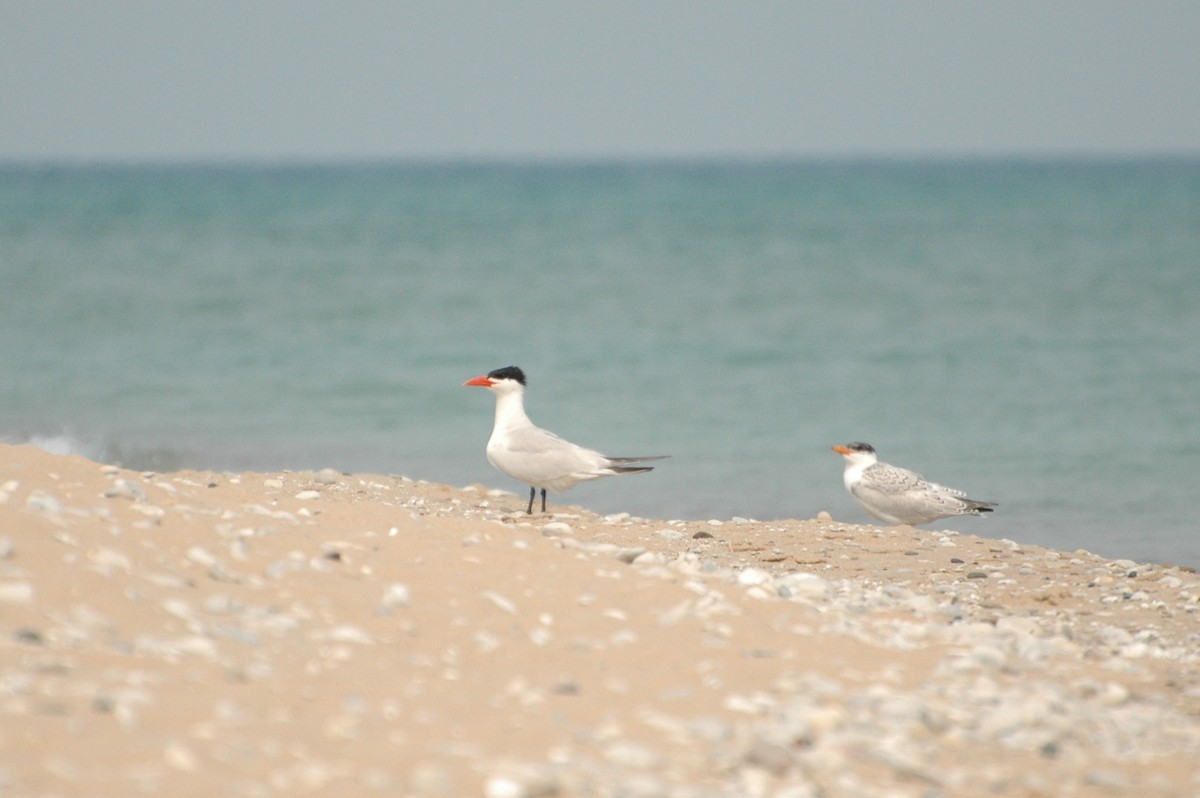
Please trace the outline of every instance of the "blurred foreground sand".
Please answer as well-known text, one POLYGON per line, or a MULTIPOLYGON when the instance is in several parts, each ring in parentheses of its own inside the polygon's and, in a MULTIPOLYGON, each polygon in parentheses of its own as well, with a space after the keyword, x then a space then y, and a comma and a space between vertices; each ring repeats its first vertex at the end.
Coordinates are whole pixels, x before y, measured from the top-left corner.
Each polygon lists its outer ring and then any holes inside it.
POLYGON ((831 520, 683 522, 596 516, 573 506, 554 516, 525 516, 523 498, 477 486, 460 489, 387 475, 136 473, 27 447, 0 446, 0 796, 289 796, 293 795, 530 796, 760 796, 1200 795, 1200 580, 1178 567, 1110 560, 948 532, 841 524, 831 520))

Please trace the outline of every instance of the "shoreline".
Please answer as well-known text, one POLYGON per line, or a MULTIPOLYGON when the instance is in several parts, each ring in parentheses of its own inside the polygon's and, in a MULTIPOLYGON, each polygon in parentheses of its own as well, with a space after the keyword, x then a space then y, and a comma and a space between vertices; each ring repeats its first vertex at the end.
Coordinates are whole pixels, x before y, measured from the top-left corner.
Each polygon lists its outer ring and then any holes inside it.
MULTIPOLYGON (((98 463, 115 465, 133 472, 174 473, 190 472, 239 473, 313 472, 331 464, 341 473, 388 475, 439 472, 426 480, 452 485, 460 484, 453 475, 469 474, 471 479, 495 480, 519 493, 510 479, 501 476, 472 449, 469 457, 473 465, 463 466, 457 460, 455 469, 431 467, 430 461, 410 464, 410 470, 394 471, 378 465, 380 458, 372 456, 357 462, 351 457, 306 452, 298 456, 295 451, 250 455, 218 448, 211 450, 164 447, 122 449, 117 443, 65 433, 0 437, 0 445, 17 446, 31 444, 59 456, 78 455, 98 463)), ((1181 545, 1175 538, 1184 532, 1171 527, 1166 531, 1134 513, 1125 515, 1126 521, 1108 526, 1115 513, 1080 518, 1074 513, 1020 515, 1021 509, 1006 499, 995 518, 961 518, 962 526, 984 537, 1013 539, 1019 543, 1067 552, 1081 550, 1106 558, 1155 563, 1190 570, 1200 569, 1200 555, 1195 546, 1181 545), (1130 517, 1156 531, 1148 535, 1129 536, 1134 525, 1130 517)), ((638 481, 615 491, 607 481, 581 483, 568 493, 550 495, 550 507, 592 506, 600 516, 632 509, 635 515, 648 518, 681 518, 698 521, 735 516, 805 518, 797 513, 833 512, 848 525, 883 525, 861 510, 840 484, 837 471, 824 474, 827 482, 820 500, 806 494, 798 503, 774 500, 705 504, 702 495, 688 494, 679 502, 648 501, 634 489, 638 481), (620 496, 632 496, 629 506, 622 503, 620 496), (778 515, 760 515, 759 511, 778 515)), ((952 529, 957 520, 950 517, 922 529, 952 529)), ((675 485, 671 495, 677 494, 681 486, 675 485)), ((666 473, 650 478, 657 482, 666 473)))
POLYGON ((325 472, 227 473, 196 471, 142 473, 22 446, 0 446, 0 681, 0 787, 15 794, 399 794, 429 796, 639 795, 656 796, 980 795, 989 791, 1035 795, 1190 795, 1200 790, 1200 578, 1190 569, 1068 552, 949 531, 847 524, 826 517, 804 520, 656 521, 556 504, 549 515, 525 516, 522 497, 481 486, 458 488, 393 476, 325 472))

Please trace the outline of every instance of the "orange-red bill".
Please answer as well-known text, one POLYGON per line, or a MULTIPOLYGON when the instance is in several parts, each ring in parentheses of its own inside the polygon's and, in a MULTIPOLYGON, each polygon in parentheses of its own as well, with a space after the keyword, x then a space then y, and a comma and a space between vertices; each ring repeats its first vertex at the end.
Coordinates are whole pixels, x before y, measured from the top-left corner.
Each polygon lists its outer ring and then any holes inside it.
POLYGON ((488 376, 477 376, 465 382, 463 386, 491 387, 494 383, 488 376))
POLYGON ((832 447, 832 450, 840 454, 844 455, 848 455, 853 452, 847 447, 843 445, 836 445, 832 447))

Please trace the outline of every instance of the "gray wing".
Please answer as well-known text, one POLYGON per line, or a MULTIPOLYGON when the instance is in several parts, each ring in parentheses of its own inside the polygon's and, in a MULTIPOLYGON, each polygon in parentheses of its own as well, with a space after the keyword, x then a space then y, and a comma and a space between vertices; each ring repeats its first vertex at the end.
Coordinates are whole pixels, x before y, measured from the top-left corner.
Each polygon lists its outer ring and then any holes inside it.
POLYGON ((915 490, 919 490, 930 484, 921 475, 909 470, 882 463, 876 463, 863 470, 862 479, 856 487, 860 489, 885 496, 899 496, 915 490))
POLYGON ((487 450, 488 459, 495 467, 512 477, 528 484, 556 491, 564 490, 579 482, 603 477, 649 471, 652 467, 637 464, 657 457, 611 458, 598 451, 574 444, 547 430, 528 424, 504 430, 499 438, 494 433, 487 450))
POLYGON ((928 482, 931 488, 948 495, 959 497, 966 497, 966 492, 936 483, 932 482, 928 482))
POLYGON ((850 491, 871 513, 884 520, 910 524, 924 523, 948 516, 986 512, 991 505, 966 499, 964 492, 931 482, 913 471, 878 462, 864 470, 861 481, 850 491))
POLYGON ((561 474, 580 470, 592 470, 603 467, 608 459, 598 451, 584 448, 539 427, 531 426, 511 433, 509 437, 509 450, 515 455, 542 462, 547 473, 561 474))

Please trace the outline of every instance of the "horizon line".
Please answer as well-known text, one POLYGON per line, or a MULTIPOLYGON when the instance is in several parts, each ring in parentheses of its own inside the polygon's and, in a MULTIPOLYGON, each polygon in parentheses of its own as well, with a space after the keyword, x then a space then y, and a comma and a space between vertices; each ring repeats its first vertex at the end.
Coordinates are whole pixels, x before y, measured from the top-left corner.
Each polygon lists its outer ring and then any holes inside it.
POLYGON ((844 153, 792 153, 758 154, 716 152, 705 154, 559 154, 547 153, 403 155, 216 155, 102 156, 62 155, 42 156, 0 155, 0 168, 70 167, 85 168, 125 167, 276 167, 416 165, 427 166, 551 166, 682 165, 806 165, 1005 163, 1134 163, 1200 160, 1200 149, 1190 150, 1134 151, 1030 150, 959 152, 913 151, 844 153))

